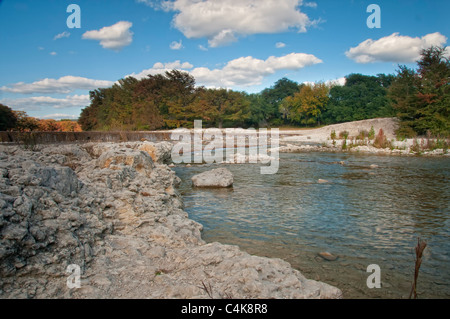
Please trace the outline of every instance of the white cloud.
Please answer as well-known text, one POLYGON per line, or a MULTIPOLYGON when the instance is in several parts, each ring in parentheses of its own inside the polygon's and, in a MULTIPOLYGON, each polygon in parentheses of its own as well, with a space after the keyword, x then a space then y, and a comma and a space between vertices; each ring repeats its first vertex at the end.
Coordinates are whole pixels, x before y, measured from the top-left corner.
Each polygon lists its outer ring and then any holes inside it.
POLYGON ((247 87, 256 85, 260 85, 265 77, 274 74, 278 71, 283 70, 299 70, 307 66, 322 63, 320 59, 312 55, 301 53, 292 53, 281 57, 276 57, 272 56, 265 60, 258 59, 251 57, 243 57, 230 61, 222 69, 194 68, 191 72, 198 82, 207 86, 222 87, 230 88, 238 86, 247 87))
POLYGON ((357 47, 351 48, 346 52, 346 56, 358 63, 387 62, 408 63, 412 63, 418 60, 420 57, 421 50, 434 46, 442 46, 447 42, 447 38, 438 32, 422 36, 421 38, 415 37, 402 36, 397 33, 382 38, 377 40, 368 39, 358 45, 357 47))
POLYGON ((90 99, 89 95, 74 95, 72 96, 67 96, 64 98, 55 98, 47 96, 41 96, 25 98, 11 99, 4 99, 0 102, 11 107, 18 110, 38 110, 42 107, 51 107, 55 109, 63 109, 75 107, 84 107, 90 104, 90 99))
POLYGON ((136 0, 137 3, 142 3, 154 9, 159 9, 161 8, 161 4, 160 4, 156 1, 157 2, 150 0, 136 0))
POLYGON ((72 76, 65 76, 58 79, 50 79, 48 78, 31 83, 20 82, 7 86, 0 87, 0 91, 12 93, 26 94, 39 93, 59 93, 66 94, 78 89, 89 90, 98 88, 111 86, 114 83, 110 81, 95 80, 82 77, 72 76))
POLYGON ((179 50, 183 48, 182 41, 183 40, 178 41, 180 42, 174 41, 170 44, 170 49, 175 50, 179 50))
POLYGON ((213 48, 223 46, 225 46, 237 41, 237 39, 235 35, 233 30, 229 29, 227 29, 221 31, 211 39, 209 40, 208 41, 209 46, 213 48))
POLYGON ((275 46, 277 48, 282 48, 286 47, 286 44, 282 42, 277 42, 275 46))
POLYGON ((131 44, 133 40, 133 34, 130 30, 132 23, 127 21, 120 21, 115 24, 111 26, 101 28, 100 30, 94 30, 85 32, 82 37, 83 39, 96 40, 100 41, 100 44, 103 48, 118 51, 131 44))
MULTIPOLYGON (((333 80, 328 80, 323 83, 328 86, 344 86, 346 83, 346 79, 345 77, 341 77, 333 80)), ((318 82, 306 81, 302 84, 313 85, 318 82)))
POLYGON ((50 55, 55 56, 57 55, 57 52, 53 52, 55 51, 51 52, 50 51, 50 55))
POLYGON ((344 86, 346 83, 346 78, 344 77, 342 77, 334 80, 330 80, 326 82, 327 85, 331 85, 344 86))
POLYGON ((177 70, 181 70, 185 71, 189 70, 193 68, 193 65, 187 62, 182 63, 178 60, 176 61, 162 64, 164 63, 159 62, 154 64, 153 67, 142 71, 138 73, 133 73, 125 76, 125 78, 130 76, 135 78, 137 79, 141 79, 146 77, 149 75, 162 74, 166 72, 166 71, 177 70))
POLYGON ((52 114, 44 116, 38 116, 38 118, 43 119, 52 119, 56 120, 67 119, 71 119, 76 120, 80 117, 77 115, 65 114, 57 113, 56 114, 52 114))
POLYGON ((56 35, 54 38, 54 40, 60 39, 66 37, 70 37, 71 34, 69 32, 65 31, 61 33, 56 35))
MULTIPOLYGON (((293 29, 299 32, 306 32, 306 28, 314 24, 305 13, 301 12, 299 7, 304 2, 300 0, 229 0, 225 1, 219 0, 208 0, 204 1, 194 0, 176 0, 162 2, 166 11, 172 11, 176 12, 172 22, 173 26, 179 30, 188 38, 208 38, 210 47, 216 47, 229 44, 237 40, 238 36, 243 36, 253 34, 267 33, 271 34, 288 31, 293 29)), ((148 2, 143 0, 141 2, 148 2)))
POLYGON ((265 60, 257 59, 250 56, 240 58, 230 61, 221 69, 211 69, 204 67, 193 68, 193 65, 189 63, 180 63, 180 61, 176 61, 172 63, 157 63, 151 68, 143 71, 137 74, 134 73, 129 75, 140 79, 150 74, 158 74, 175 69, 188 72, 194 76, 198 85, 203 85, 207 87, 222 87, 226 88, 239 87, 247 87, 261 84, 264 78, 281 70, 299 70, 307 66, 322 63, 322 61, 313 55, 301 53, 293 53, 280 57, 276 57, 272 56, 265 60))
POLYGON ((306 7, 317 8, 317 3, 313 2, 306 2, 302 5, 306 7))
POLYGON ((198 48, 203 51, 208 51, 208 50, 205 46, 201 45, 199 45, 198 48))
POLYGON ((55 121, 64 120, 78 120, 79 116, 78 115, 68 114, 58 113, 54 113, 56 114, 52 114, 41 116, 35 116, 43 120, 57 120, 55 121))

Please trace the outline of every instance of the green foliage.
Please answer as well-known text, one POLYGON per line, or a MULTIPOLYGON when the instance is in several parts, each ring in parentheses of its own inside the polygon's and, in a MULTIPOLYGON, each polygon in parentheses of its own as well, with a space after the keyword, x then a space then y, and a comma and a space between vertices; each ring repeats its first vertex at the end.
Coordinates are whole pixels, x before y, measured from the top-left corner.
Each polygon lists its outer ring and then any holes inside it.
POLYGON ((225 89, 205 89, 201 88, 198 92, 196 100, 192 103, 191 108, 198 118, 205 120, 207 124, 217 127, 222 128, 225 121, 231 125, 243 126, 247 120, 251 119, 250 110, 250 102, 245 93, 237 92, 225 89))
POLYGON ((450 61, 445 55, 445 47, 431 47, 422 51, 421 58, 417 63, 419 65, 417 70, 410 69, 405 66, 399 66, 398 74, 391 86, 389 90, 389 97, 392 101, 394 107, 398 112, 398 116, 400 120, 400 127, 397 134, 407 137, 412 137, 418 134, 423 135, 429 130, 434 134, 450 135, 450 61))
POLYGON ((292 96, 296 93, 300 91, 301 87, 297 82, 285 78, 279 80, 270 88, 265 89, 259 94, 264 101, 261 109, 264 115, 264 120, 268 122, 272 122, 276 120, 281 117, 286 125, 288 117, 281 106, 282 101, 288 96, 292 96))
POLYGON ((0 104, 0 131, 6 131, 12 129, 16 126, 17 120, 16 116, 15 116, 13 111, 7 106, 2 104, 0 104))
POLYGON ((17 120, 14 130, 16 130, 22 132, 30 132, 38 129, 39 127, 39 122, 36 118, 30 117, 28 116, 26 112, 22 111, 13 111, 14 114, 17 120))
POLYGON ((394 76, 381 74, 374 76, 367 76, 359 74, 351 74, 346 77, 346 84, 343 86, 333 86, 330 90, 330 98, 322 117, 323 121, 327 124, 331 124, 369 119, 380 117, 394 117, 395 113, 387 96, 387 90, 394 76))
POLYGON ((368 136, 369 140, 373 140, 375 137, 375 131, 373 126, 371 126, 371 128, 368 134, 368 136))
POLYGON ((343 131, 339 133, 339 138, 342 139, 347 140, 349 135, 349 132, 347 131, 343 131))
POLYGON ((363 131, 359 131, 359 133, 357 137, 355 138, 358 140, 366 140, 364 139, 369 138, 370 133, 365 130, 361 130, 363 131))
POLYGON ((331 134, 330 135, 331 139, 334 141, 337 137, 335 130, 332 130, 331 134))

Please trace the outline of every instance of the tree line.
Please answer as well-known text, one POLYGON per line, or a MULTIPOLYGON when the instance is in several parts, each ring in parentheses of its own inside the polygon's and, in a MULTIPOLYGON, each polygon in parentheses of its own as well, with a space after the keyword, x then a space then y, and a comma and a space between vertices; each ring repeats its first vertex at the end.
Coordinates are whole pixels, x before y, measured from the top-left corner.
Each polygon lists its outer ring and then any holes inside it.
POLYGON ((77 121, 67 119, 58 121, 51 119, 39 119, 28 116, 26 112, 22 111, 14 111, 7 106, 0 104, 0 131, 12 131, 29 132, 33 131, 52 132, 78 132, 83 131, 77 121))
POLYGON ((176 70, 169 71, 164 74, 150 75, 140 80, 130 77, 120 80, 111 87, 90 91, 91 104, 82 110, 78 122, 85 131, 140 130, 172 129, 179 127, 192 127, 194 120, 202 119, 204 127, 256 127, 317 126, 382 117, 398 117, 400 121, 399 135, 406 137, 427 134, 449 136, 450 132, 449 112, 450 108, 450 63, 444 47, 432 47, 422 51, 421 57, 415 70, 400 65, 396 75, 379 74, 375 76, 357 74, 347 74, 345 85, 319 83, 301 84, 286 78, 279 79, 272 87, 253 94, 225 89, 215 89, 196 86, 195 78, 188 73, 176 70))
POLYGON ((253 94, 225 89, 214 89, 195 86, 195 78, 188 73, 172 69, 164 74, 150 75, 140 81, 130 76, 120 80, 110 88, 98 89, 90 92, 91 105, 82 110, 79 122, 84 130, 151 130, 164 128, 191 127, 194 119, 202 119, 205 127, 249 127, 312 126, 381 117, 396 116, 387 96, 387 89, 394 77, 385 75, 369 76, 358 74, 349 74, 345 86, 327 85, 323 83, 301 84, 286 78, 279 79, 272 87, 253 94))

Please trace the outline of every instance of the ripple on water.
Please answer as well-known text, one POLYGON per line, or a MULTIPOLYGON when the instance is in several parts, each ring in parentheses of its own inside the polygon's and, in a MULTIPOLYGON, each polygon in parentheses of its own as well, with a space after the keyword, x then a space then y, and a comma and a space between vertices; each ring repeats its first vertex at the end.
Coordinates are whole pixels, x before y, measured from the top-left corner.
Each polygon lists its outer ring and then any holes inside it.
POLYGON ((409 295, 414 268, 414 247, 419 236, 428 241, 420 274, 419 298, 450 298, 450 269, 448 265, 450 258, 450 222, 449 213, 450 191, 448 183, 450 175, 450 159, 444 158, 397 157, 316 153, 281 154, 280 169, 276 175, 259 175, 259 165, 226 165, 234 173, 234 187, 230 190, 192 190, 190 179, 194 174, 213 168, 209 166, 193 166, 189 168, 176 168, 177 175, 183 179, 180 190, 190 217, 204 225, 203 236, 205 240, 238 245, 249 253, 285 259, 308 277, 333 284, 342 289, 345 297, 360 298, 401 298, 409 295), (367 275, 366 269, 369 264, 379 264, 384 285, 381 289, 368 289, 366 285, 367 275), (325 251, 340 256, 335 262, 317 258, 317 253, 325 251), (318 183, 321 178, 328 183, 318 183), (343 160, 347 165, 339 165, 343 160), (378 165, 375 170, 370 165, 378 165))

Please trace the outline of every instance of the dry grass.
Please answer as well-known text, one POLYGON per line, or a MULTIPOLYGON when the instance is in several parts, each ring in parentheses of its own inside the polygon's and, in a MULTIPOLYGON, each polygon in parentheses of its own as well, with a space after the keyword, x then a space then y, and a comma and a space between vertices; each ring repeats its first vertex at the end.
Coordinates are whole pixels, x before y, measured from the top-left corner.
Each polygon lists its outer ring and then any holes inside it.
POLYGON ((410 300, 413 296, 415 300, 416 298, 417 300, 417 281, 421 264, 422 262, 423 252, 427 245, 426 241, 421 241, 419 237, 418 239, 418 243, 416 247, 415 248, 416 257, 415 264, 415 269, 414 278, 411 291, 409 297, 410 300))

